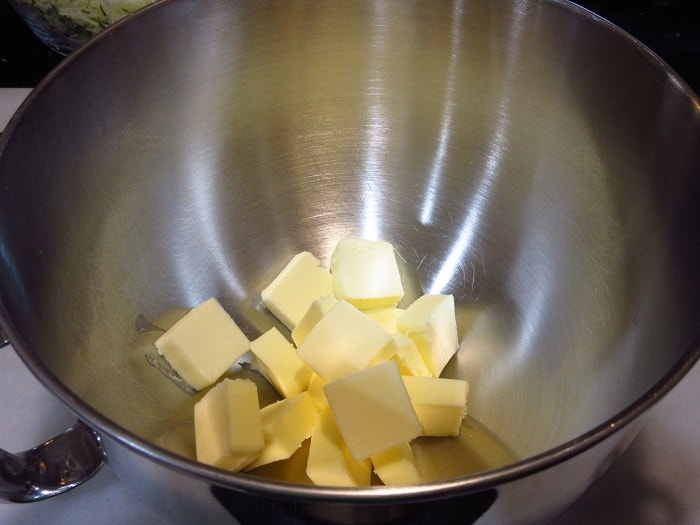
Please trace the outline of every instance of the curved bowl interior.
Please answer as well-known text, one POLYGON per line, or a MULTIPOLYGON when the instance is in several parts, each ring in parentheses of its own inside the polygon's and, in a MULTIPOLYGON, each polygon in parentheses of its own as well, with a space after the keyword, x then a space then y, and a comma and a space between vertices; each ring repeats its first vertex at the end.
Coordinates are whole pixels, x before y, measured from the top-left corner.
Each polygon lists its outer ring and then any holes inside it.
POLYGON ((563 2, 434 2, 248 2, 175 0, 154 6, 107 31, 69 58, 32 96, 8 130, 0 159, 0 293, 16 345, 68 402, 84 403, 87 418, 101 416, 131 439, 192 457, 192 397, 178 390, 145 362, 144 354, 154 336, 134 330, 137 315, 162 322, 215 295, 252 339, 272 324, 256 307, 257 294, 295 253, 307 249, 326 262, 337 238, 353 236, 385 239, 395 244, 408 293, 403 305, 424 291, 456 295, 462 348, 444 374, 470 380, 469 414, 521 459, 540 454, 581 435, 627 409, 684 357, 698 333, 700 197, 700 115, 697 100, 672 72, 640 45, 584 11, 563 2))

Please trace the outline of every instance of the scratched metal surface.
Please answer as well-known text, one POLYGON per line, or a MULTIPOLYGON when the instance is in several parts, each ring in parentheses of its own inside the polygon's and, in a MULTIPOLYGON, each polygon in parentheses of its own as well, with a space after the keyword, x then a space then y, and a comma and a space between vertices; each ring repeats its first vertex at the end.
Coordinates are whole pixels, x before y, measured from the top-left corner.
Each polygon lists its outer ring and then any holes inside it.
MULTIPOLYGON (((566 10, 557 3, 517 2, 508 10, 488 2, 470 2, 440 11, 426 11, 418 25, 413 6, 379 4, 369 25, 362 7, 346 5, 346 11, 315 13, 299 1, 284 17, 253 9, 216 16, 180 2, 165 33, 194 17, 185 39, 162 41, 160 31, 145 32, 146 43, 161 51, 163 61, 145 61, 134 45, 99 57, 101 68, 124 72, 119 78, 100 77, 81 93, 81 68, 63 69, 63 81, 44 90, 6 148, 4 196, 10 196, 2 221, 22 213, 28 223, 9 238, 17 250, 17 288, 7 306, 17 325, 18 344, 30 348, 58 385, 85 401, 84 412, 98 411, 112 424, 149 441, 189 426, 192 399, 175 390, 143 362, 147 341, 133 329, 138 313, 153 319, 216 295, 252 336, 270 322, 254 308, 253 297, 293 253, 306 248, 326 260, 336 238, 348 235, 378 237, 394 242, 413 295, 419 291, 455 293, 466 320, 461 352, 446 373, 466 377, 474 384, 471 412, 524 458, 568 441, 619 412, 645 392, 682 354, 695 336, 698 282, 691 277, 698 258, 684 232, 699 223, 689 195, 698 188, 682 189, 697 165, 698 120, 680 86, 635 46, 605 47, 624 38, 583 16, 563 19, 566 10), (652 81, 621 73, 616 63, 637 65, 652 81), (68 85, 77 90, 67 105, 52 104, 68 85), (579 39, 583 28, 592 30, 584 47, 579 39), (20 150, 30 143, 44 155, 20 150)), ((85 53, 84 68, 98 60, 85 53)))

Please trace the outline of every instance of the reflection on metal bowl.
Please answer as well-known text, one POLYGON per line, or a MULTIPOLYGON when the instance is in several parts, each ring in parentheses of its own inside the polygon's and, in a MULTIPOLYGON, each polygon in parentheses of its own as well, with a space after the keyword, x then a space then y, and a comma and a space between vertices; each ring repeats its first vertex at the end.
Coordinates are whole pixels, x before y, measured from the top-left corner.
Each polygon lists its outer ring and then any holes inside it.
POLYGON ((101 434, 110 463, 118 475, 170 511, 200 516, 275 501, 301 519, 345 523, 419 519, 430 505, 479 523, 534 523, 553 517, 579 496, 633 438, 645 411, 681 379, 697 359, 699 281, 700 111, 697 99, 680 79, 639 43, 573 4, 558 1, 370 2, 256 2, 166 0, 114 25, 70 56, 36 89, 8 127, 0 152, 0 290, 3 324, 17 351, 46 385, 101 434), (174 387, 144 361, 144 342, 133 328, 139 313, 148 318, 216 296, 252 338, 270 323, 254 306, 254 295, 302 248, 326 259, 338 237, 379 237, 396 245, 411 298, 422 292, 453 293, 460 307, 462 347, 444 374, 470 380, 469 414, 520 459, 414 486, 347 489, 313 486, 227 472, 196 463, 176 435, 191 424, 192 397, 174 387))

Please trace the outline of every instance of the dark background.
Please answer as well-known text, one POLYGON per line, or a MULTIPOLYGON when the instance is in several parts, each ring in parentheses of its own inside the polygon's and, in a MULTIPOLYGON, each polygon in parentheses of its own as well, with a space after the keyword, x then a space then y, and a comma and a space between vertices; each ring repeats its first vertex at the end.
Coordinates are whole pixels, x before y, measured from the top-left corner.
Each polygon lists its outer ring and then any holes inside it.
MULTIPOLYGON (((614 23, 640 40, 657 53, 695 89, 696 93, 700 93, 700 0, 580 0, 576 3, 593 11, 614 23)), ((45 46, 33 35, 5 0, 0 0, 0 87, 33 87, 63 58, 45 46)))

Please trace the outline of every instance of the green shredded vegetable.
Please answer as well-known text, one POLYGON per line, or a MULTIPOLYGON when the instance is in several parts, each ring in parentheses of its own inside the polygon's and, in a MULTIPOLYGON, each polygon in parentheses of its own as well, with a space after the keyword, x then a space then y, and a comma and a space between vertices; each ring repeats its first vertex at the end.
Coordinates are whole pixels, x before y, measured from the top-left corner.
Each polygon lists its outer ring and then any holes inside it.
POLYGON ((77 40, 84 40, 99 32, 104 28, 131 13, 154 2, 156 0, 18 0, 42 16, 46 22, 55 32, 77 40))

